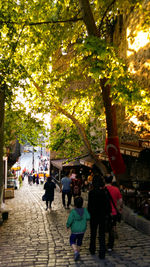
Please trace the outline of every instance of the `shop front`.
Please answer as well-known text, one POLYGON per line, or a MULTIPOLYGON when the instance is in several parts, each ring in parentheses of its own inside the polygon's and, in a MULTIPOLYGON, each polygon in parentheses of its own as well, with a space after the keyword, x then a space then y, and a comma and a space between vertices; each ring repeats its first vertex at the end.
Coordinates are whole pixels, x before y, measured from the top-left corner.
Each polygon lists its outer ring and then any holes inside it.
POLYGON ((81 164, 80 163, 79 159, 72 160, 66 159, 53 159, 55 160, 51 160, 51 175, 55 178, 58 183, 59 183, 61 179, 65 174, 66 171, 69 170, 73 172, 77 175, 80 171, 81 164))

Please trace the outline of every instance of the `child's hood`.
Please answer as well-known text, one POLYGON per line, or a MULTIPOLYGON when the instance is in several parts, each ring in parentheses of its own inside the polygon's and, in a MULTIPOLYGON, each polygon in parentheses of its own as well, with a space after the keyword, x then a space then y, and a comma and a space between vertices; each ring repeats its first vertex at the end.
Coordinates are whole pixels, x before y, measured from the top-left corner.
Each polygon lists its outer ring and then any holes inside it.
POLYGON ((80 216, 82 217, 84 213, 84 208, 75 208, 76 213, 80 216))

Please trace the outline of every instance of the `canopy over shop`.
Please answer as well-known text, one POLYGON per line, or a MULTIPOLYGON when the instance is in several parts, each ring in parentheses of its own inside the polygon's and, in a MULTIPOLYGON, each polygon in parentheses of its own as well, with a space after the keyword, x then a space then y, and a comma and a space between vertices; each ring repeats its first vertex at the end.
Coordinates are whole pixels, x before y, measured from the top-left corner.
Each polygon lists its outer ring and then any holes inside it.
POLYGON ((94 164, 94 160, 89 155, 85 155, 78 158, 69 160, 70 159, 59 159, 51 160, 51 175, 53 175, 54 176, 56 180, 60 181, 63 176, 64 176, 66 171, 69 170, 76 174, 80 179, 83 174, 86 178, 89 174, 89 170, 92 169, 92 168, 94 164))
POLYGON ((69 159, 54 159, 56 160, 51 160, 51 173, 55 178, 56 180, 60 181, 66 170, 70 170, 74 169, 77 173, 80 169, 80 165, 81 167, 79 159, 69 161, 69 159))

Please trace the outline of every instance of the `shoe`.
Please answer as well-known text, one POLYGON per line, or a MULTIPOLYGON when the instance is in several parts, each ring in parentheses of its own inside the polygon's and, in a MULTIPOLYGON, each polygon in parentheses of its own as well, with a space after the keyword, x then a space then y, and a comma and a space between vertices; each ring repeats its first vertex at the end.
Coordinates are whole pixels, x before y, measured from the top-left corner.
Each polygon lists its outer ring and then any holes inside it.
POLYGON ((47 212, 48 208, 47 206, 45 210, 46 210, 47 212))
POLYGON ((79 258, 80 256, 80 255, 78 251, 77 250, 74 254, 74 258, 76 262, 79 258))
POLYGON ((66 207, 67 206, 63 205, 64 209, 66 209, 66 207))
POLYGON ((70 209, 69 205, 68 207, 67 205, 67 209, 70 209))
POLYGON ((112 248, 108 248, 107 250, 108 252, 112 252, 113 249, 112 248))

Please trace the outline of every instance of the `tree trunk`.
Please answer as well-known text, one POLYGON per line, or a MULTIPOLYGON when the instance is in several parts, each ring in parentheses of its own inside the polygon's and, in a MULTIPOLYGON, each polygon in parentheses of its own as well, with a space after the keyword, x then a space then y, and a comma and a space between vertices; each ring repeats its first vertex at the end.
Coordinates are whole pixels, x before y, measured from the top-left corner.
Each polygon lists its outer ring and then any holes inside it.
MULTIPOLYGON (((105 86, 105 84, 107 80, 105 78, 101 80, 100 79, 100 83, 102 91, 104 106, 105 107, 106 119, 107 131, 108 137, 115 136, 117 136, 117 128, 116 119, 115 106, 112 106, 112 100, 110 97, 110 86, 108 85, 105 86)), ((88 33, 88 35, 97 36, 98 38, 98 32, 94 19, 89 1, 90 0, 79 0, 83 16, 83 19, 87 29, 88 33)))
MULTIPOLYGON (((108 138, 118 138, 117 127, 117 122, 115 105, 112 105, 112 100, 110 96, 110 93, 111 89, 110 85, 105 85, 107 80, 108 79, 104 78, 100 80, 100 84, 102 91, 103 103, 104 103, 106 118, 106 125, 108 138)), ((89 36, 94 36, 98 37, 98 33, 96 25, 94 19, 89 1, 90 0, 79 0, 83 16, 83 19, 86 26, 87 30, 89 36)), ((121 161, 122 159, 120 152, 120 149, 119 147, 117 148, 119 152, 120 157, 121 161)), ((110 158, 109 156, 109 161, 111 165, 111 162, 110 158)), ((118 176, 118 180, 120 180, 120 176, 118 176)))
POLYGON ((98 36, 98 32, 92 12, 91 7, 89 1, 90 0, 79 0, 79 4, 80 4, 83 17, 83 20, 86 26, 88 33, 89 36, 98 36))
POLYGON ((101 80, 100 81, 100 82, 102 90, 103 101, 105 109, 106 119, 106 124, 108 137, 113 137, 118 135, 117 130, 116 113, 116 109, 115 105, 112 105, 112 99, 110 97, 110 85, 106 85, 105 87, 105 84, 107 80, 105 78, 101 80))
POLYGON ((4 181, 4 170, 3 155, 4 139, 4 113, 5 97, 5 85, 1 85, 0 90, 0 208, 3 200, 4 181))

